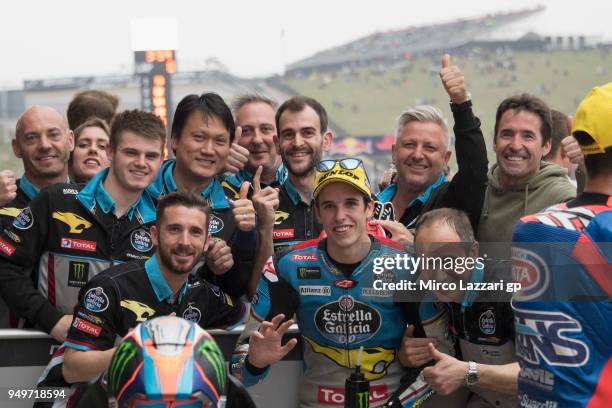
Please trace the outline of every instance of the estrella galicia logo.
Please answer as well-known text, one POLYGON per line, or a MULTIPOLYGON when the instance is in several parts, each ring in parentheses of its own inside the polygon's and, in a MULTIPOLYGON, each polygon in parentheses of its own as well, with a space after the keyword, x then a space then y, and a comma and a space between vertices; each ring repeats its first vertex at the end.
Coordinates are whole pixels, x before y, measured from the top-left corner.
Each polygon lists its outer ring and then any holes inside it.
POLYGON ((68 286, 75 287, 84 287, 89 280, 89 266, 90 266, 88 262, 83 262, 69 261, 68 286))
POLYGON ((201 318, 201 311, 197 308, 192 305, 189 305, 187 309, 183 312, 182 317, 187 320, 191 321, 198 324, 201 318))
POLYGON ((215 234, 219 232, 224 229, 224 224, 223 220, 214 214, 211 214, 211 218, 210 218, 208 231, 212 234, 215 234))
POLYGON ((150 233, 145 229, 139 229, 131 233, 130 239, 132 247, 136 250, 140 252, 149 252, 153 246, 153 242, 150 233))
POLYGON ((108 308, 109 304, 109 300, 102 287, 96 287, 87 291, 84 297, 84 302, 85 308, 93 312, 103 312, 108 308))
POLYGON ((332 302, 326 304, 322 306, 316 311, 314 320, 318 331, 326 338, 338 343, 360 343, 366 341, 371 338, 377 333, 381 326, 381 317, 379 312, 374 308, 367 304, 358 301, 349 295, 345 295, 332 302))
POLYGON ((479 320, 479 328, 482 333, 486 335, 491 335, 495 333, 496 328, 496 324, 494 312, 492 310, 488 310, 480 315, 479 320))
POLYGON ((537 311, 515 308, 516 332, 517 336, 516 347, 517 354, 526 361, 533 364, 540 364, 540 359, 553 366, 576 367, 584 365, 589 360, 589 350, 586 344, 575 337, 570 337, 566 334, 574 333, 576 335, 582 334, 582 328, 580 323, 564 313, 558 312, 537 311))
POLYGON ((16 228, 22 230, 26 230, 32 227, 33 223, 33 215, 30 208, 26 207, 14 218, 13 225, 16 228))
POLYGON ((547 264, 539 255, 532 251, 518 247, 512 247, 512 273, 513 281, 521 284, 521 290, 515 294, 515 299, 522 301, 536 299, 545 292, 549 285, 549 272, 547 264))

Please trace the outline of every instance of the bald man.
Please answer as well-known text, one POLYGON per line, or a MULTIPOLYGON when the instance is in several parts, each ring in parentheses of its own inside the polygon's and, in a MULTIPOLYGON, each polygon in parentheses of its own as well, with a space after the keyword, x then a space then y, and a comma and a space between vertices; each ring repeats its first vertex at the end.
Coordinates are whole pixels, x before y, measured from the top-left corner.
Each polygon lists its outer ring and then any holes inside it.
POLYGON ((53 108, 45 106, 33 106, 25 111, 18 120, 16 126, 15 137, 12 141, 12 146, 15 156, 23 160, 24 174, 18 181, 12 172, 7 170, 0 172, 0 204, 4 204, 0 211, 0 226, 12 223, 13 219, 38 193, 40 189, 56 183, 65 183, 68 178, 68 159, 74 146, 73 135, 69 129, 65 117, 53 108))
MULTIPOLYGON (((14 217, 20 213, 38 193, 40 189, 54 184, 67 182, 68 176, 68 159, 74 146, 72 131, 69 130, 66 119, 55 109, 45 106, 33 106, 25 111, 18 120, 16 126, 15 137, 12 141, 12 146, 15 156, 22 159, 24 170, 23 176, 16 180, 14 173, 9 170, 0 171, 0 225, 3 229, 13 223, 14 217)), ((8 326, 8 310, 0 298, 0 328, 8 326)))

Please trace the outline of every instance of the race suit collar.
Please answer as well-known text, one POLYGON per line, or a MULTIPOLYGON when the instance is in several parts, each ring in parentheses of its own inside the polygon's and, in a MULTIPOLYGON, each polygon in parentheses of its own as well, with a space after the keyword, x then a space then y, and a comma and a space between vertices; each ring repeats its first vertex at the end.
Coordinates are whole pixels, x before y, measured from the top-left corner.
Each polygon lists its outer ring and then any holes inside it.
MULTIPOLYGON (((145 262, 145 268, 147 275, 156 295, 157 299, 161 302, 172 303, 174 298, 174 294, 169 286, 160 269, 157 259, 158 255, 157 253, 145 262)), ((179 293, 177 303, 180 303, 187 290, 187 281, 186 281, 179 293)))
MULTIPOLYGON (((92 213, 97 205, 105 213, 114 212, 116 204, 112 197, 108 194, 104 188, 103 183, 108 173, 108 168, 101 171, 95 175, 77 195, 77 199, 92 213)), ((150 196, 145 190, 134 204, 125 213, 130 221, 136 213, 138 217, 143 223, 148 223, 154 221, 156 217, 156 213, 155 206, 150 196)))
MULTIPOLYGON (((376 256, 380 255, 381 245, 380 241, 375 237, 369 234, 370 242, 370 249, 367 255, 364 257, 353 271, 350 277, 358 277, 362 272, 362 271, 376 256)), ((327 252, 326 245, 327 238, 324 238, 319 241, 317 249, 321 256, 320 257, 325 265, 325 267, 335 275, 344 276, 343 271, 336 267, 335 263, 327 252)), ((367 270, 366 273, 370 273, 367 270)))
MULTIPOLYGON (((160 199, 163 195, 178 191, 178 188, 173 176, 173 172, 176 163, 175 158, 164 162, 156 180, 147 189, 156 199, 160 199)), ((213 178, 206 188, 200 193, 206 200, 210 202, 212 209, 228 209, 230 206, 220 182, 219 183, 218 177, 213 177, 213 178)))

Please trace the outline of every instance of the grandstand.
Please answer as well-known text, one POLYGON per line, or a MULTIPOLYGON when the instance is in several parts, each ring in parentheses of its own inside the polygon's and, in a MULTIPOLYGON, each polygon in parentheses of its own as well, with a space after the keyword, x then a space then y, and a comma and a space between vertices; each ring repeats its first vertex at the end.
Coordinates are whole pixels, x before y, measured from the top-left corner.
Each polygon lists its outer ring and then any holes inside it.
POLYGON ((357 66, 373 63, 389 63, 409 59, 413 56, 428 53, 437 52, 443 49, 453 49, 462 47, 509 24, 544 11, 543 5, 534 8, 467 19, 460 19, 450 22, 417 27, 413 27, 383 32, 377 32, 343 45, 319 52, 312 56, 288 65, 286 72, 290 75, 308 74, 313 70, 333 70, 348 66, 357 66))
MULTIPOLYGON (((612 44, 598 44, 587 37, 558 33, 540 33, 531 31, 539 25, 536 19, 547 17, 543 6, 529 9, 456 20, 432 25, 375 33, 337 47, 322 51, 310 57, 289 65, 285 75, 261 79, 240 78, 218 69, 194 72, 179 72, 173 76, 173 109, 182 97, 190 93, 217 92, 228 101, 238 94, 247 91, 261 92, 281 102, 293 94, 304 94, 320 100, 328 111, 331 127, 335 135, 333 153, 340 155, 359 155, 370 158, 380 167, 387 167, 396 117, 409 106, 420 104, 434 104, 441 108, 447 117, 451 117, 446 95, 439 81, 440 56, 447 51, 464 72, 474 101, 475 112, 480 117, 492 160, 491 138, 496 106, 504 98, 514 93, 527 92, 541 96, 553 108, 572 114, 585 93, 594 85, 608 82, 612 76, 612 44)), ((4 143, 0 156, 2 167, 20 171, 21 164, 13 158, 9 144, 17 117, 28 105, 45 104, 64 112, 73 94, 84 89, 102 89, 118 95, 121 100, 120 109, 140 107, 138 78, 133 75, 105 75, 107 76, 27 80, 22 90, 0 92, 0 134, 4 143)))

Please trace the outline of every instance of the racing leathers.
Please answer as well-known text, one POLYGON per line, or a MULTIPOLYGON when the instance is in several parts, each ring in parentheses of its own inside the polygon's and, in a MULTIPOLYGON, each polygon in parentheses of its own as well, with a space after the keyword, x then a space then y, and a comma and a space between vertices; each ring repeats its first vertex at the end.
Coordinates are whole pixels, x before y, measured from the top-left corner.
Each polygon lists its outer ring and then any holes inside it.
MULTIPOLYGON (((256 229, 247 232, 239 230, 235 223, 229 200, 225 193, 220 181, 217 177, 213 177, 209 184, 201 193, 211 206, 211 214, 209 224, 209 232, 215 240, 225 241, 231 248, 234 264, 229 271, 221 275, 215 275, 207 268, 199 268, 196 274, 221 287, 223 291, 233 296, 240 296, 245 293, 253 266, 257 236, 256 229)), ((167 160, 163 164, 155 181, 146 189, 155 199, 159 199, 165 195, 178 190, 173 174, 176 160, 167 160)))
POLYGON ((307 240, 275 256, 264 268, 247 327, 242 335, 232 358, 231 370, 249 387, 265 377, 268 369, 258 370, 248 362, 248 338, 250 333, 257 328, 262 320, 270 320, 281 312, 289 319, 295 312, 301 334, 304 368, 304 378, 300 385, 299 396, 300 405, 306 407, 326 407, 341 404, 344 398, 344 381, 354 371, 360 346, 364 347, 361 359, 361 371, 370 381, 370 406, 380 406, 400 384, 401 377, 406 373, 397 356, 406 323, 412 320, 411 309, 416 309, 418 303, 400 302, 399 295, 410 301, 410 294, 406 292, 374 289, 374 281, 389 282, 414 281, 415 277, 409 270, 392 267, 375 273, 374 264, 380 259, 406 255, 401 246, 391 241, 370 236, 372 244, 367 255, 348 277, 338 269, 326 251, 326 239, 307 240))
POLYGON ((607 407, 612 405, 612 280, 612 247, 612 196, 592 193, 584 193, 568 203, 553 206, 540 213, 522 218, 515 229, 513 239, 513 274, 518 282, 522 283, 522 290, 515 295, 512 304, 515 312, 517 356, 520 364, 518 391, 519 407, 572 407, 579 406, 592 408, 607 407))
POLYGON ((153 243, 148 229, 155 219, 155 206, 148 194, 143 193, 124 215, 117 219, 114 213, 115 203, 104 189, 103 185, 108 169, 99 173, 86 184, 58 184, 42 190, 15 218, 11 226, 0 234, 0 293, 12 310, 31 324, 36 325, 49 332, 64 314, 71 314, 77 302, 79 290, 94 276, 116 263, 147 258, 153 253, 153 243))

